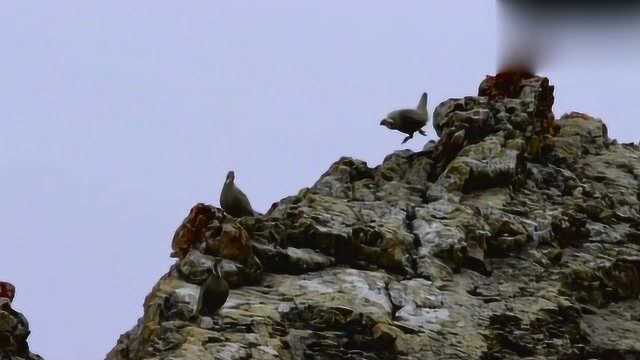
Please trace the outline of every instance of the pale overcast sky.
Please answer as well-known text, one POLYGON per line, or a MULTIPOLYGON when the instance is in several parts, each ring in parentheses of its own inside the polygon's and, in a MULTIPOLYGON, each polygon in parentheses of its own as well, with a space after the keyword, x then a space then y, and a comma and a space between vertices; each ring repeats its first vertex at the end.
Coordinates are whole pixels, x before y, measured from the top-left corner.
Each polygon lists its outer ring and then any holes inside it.
MULTIPOLYGON (((397 106, 415 106, 422 91, 430 92, 430 110, 444 99, 476 94, 479 81, 496 69, 497 35, 496 7, 492 1, 253 1, 55 1, 3 1, 0 17, 0 221, 3 260, 0 266, 0 278, 14 283, 18 287, 14 307, 26 314, 32 326, 31 348, 48 359, 103 359, 121 334, 132 327, 141 314, 144 297, 173 261, 169 257, 172 234, 192 205, 201 201, 216 205, 226 171, 235 168, 237 182, 260 212, 272 203, 313 183, 339 156, 348 155, 367 160, 372 167, 400 146, 403 135, 378 126, 381 117, 397 106)), ((571 56, 539 70, 556 85, 556 116, 573 109, 606 119, 611 135, 625 141, 638 141, 638 44, 621 40, 571 46, 571 56)), ((417 135, 406 147, 419 150, 427 139, 417 135)))

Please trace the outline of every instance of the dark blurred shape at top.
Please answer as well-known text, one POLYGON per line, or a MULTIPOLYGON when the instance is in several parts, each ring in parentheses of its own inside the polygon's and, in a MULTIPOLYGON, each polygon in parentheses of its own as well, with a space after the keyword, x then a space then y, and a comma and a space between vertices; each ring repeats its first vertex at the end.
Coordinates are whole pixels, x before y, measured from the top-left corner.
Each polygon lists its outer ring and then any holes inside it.
POLYGON ((603 0, 599 1, 593 0, 498 0, 504 5, 509 5, 513 10, 530 11, 539 13, 543 13, 547 12, 554 15, 561 11, 567 11, 569 15, 588 15, 588 14, 600 16, 607 15, 627 15, 627 11, 638 11, 640 8, 640 0, 603 0))
POLYGON ((589 54, 589 61, 595 60, 604 63, 623 52, 631 51, 635 54, 639 49, 632 49, 638 46, 637 42, 628 40, 640 37, 640 0, 605 0, 601 1, 589 0, 498 0, 498 6, 500 27, 499 34, 501 44, 499 57, 498 72, 507 72, 515 68, 533 73, 539 72, 541 66, 545 66, 559 60, 568 60, 572 63, 585 61, 587 57, 579 56, 581 52, 589 54), (603 57, 602 61, 596 57, 603 57))

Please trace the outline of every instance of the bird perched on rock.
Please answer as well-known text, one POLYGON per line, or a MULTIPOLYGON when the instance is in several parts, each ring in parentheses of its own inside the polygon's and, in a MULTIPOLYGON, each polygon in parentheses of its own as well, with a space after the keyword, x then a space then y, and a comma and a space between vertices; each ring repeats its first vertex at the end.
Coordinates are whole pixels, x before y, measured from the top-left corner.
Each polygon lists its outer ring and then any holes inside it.
POLYGON ((201 288, 197 307, 199 315, 204 316, 211 317, 216 314, 218 310, 222 307, 228 298, 229 290, 229 286, 222 276, 222 273, 220 267, 222 260, 218 257, 212 266, 210 275, 208 278, 203 284, 201 288))
POLYGON ((427 109, 427 103, 428 97, 427 93, 423 93, 416 109, 403 109, 394 111, 388 114, 387 117, 380 122, 381 125, 393 130, 397 130, 408 135, 402 142, 402 144, 406 143, 409 139, 413 138, 414 133, 418 132, 422 135, 426 135, 422 129, 427 123, 429 119, 429 115, 427 109))
POLYGON ((247 197, 234 183, 235 177, 234 171, 229 171, 220 196, 220 204, 223 210, 230 215, 237 218, 247 216, 255 216, 256 214, 251 205, 247 197))

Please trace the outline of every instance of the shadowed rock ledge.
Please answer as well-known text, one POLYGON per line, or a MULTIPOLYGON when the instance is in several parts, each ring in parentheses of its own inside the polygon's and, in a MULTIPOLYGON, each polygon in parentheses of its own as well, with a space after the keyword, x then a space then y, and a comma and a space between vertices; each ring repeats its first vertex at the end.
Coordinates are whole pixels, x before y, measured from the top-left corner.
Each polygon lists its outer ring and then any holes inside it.
POLYGON ((522 73, 505 73, 483 80, 477 96, 446 100, 434 110, 434 126, 441 140, 425 144, 423 152, 398 151, 387 156, 381 165, 371 169, 363 160, 340 158, 314 185, 276 203, 264 217, 234 219, 212 205, 196 204, 176 231, 172 245, 176 262, 154 287, 144 302, 144 314, 132 329, 120 337, 107 360, 177 359, 640 359, 640 148, 634 144, 620 144, 608 138, 606 126, 598 119, 576 112, 555 119, 552 110, 554 89, 546 78, 522 73), (232 288, 226 304, 214 319, 197 316, 197 296, 215 257, 223 258, 223 275, 232 288))
POLYGON ((30 334, 29 324, 25 316, 21 313, 12 308, 11 303, 15 290, 12 284, 4 282, 0 282, 0 360, 43 360, 40 356, 31 352, 27 340, 30 334), (9 286, 11 294, 6 297, 2 290, 7 289, 2 286, 9 286))

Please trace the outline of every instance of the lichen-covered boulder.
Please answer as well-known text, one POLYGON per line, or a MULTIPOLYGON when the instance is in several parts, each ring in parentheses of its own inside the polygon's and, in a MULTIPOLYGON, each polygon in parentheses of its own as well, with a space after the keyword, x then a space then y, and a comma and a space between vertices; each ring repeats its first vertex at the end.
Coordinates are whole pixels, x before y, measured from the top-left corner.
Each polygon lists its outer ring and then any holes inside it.
POLYGON ((275 203, 264 216, 233 219, 211 205, 197 204, 173 237, 173 249, 178 261, 156 285, 144 304, 144 314, 136 326, 120 338, 107 360, 206 359, 365 359, 373 360, 466 359, 640 359, 639 333, 640 283, 640 146, 633 144, 619 144, 609 139, 602 121, 576 112, 555 120, 552 111, 554 89, 546 78, 523 72, 505 72, 483 80, 477 96, 446 100, 435 109, 434 126, 441 139, 426 144, 421 151, 401 150, 387 155, 379 166, 371 167, 364 161, 345 157, 332 164, 315 184, 275 203), (195 316, 195 300, 215 258, 222 258, 222 274, 232 287, 226 303, 214 317, 195 316))
POLYGON ((12 308, 7 296, 7 298, 0 299, 0 358, 8 360, 43 360, 40 356, 30 352, 27 340, 30 334, 29 324, 25 316, 12 308))
MULTIPOLYGON (((506 186, 514 183, 514 179, 523 172, 524 165, 516 150, 504 148, 500 138, 489 138, 484 141, 467 147, 459 153, 457 157, 451 162, 437 180, 434 188, 444 188, 447 194, 454 193, 467 193, 493 187, 506 186)), ((432 192, 427 194, 431 199, 438 196, 432 192)))
POLYGON ((9 302, 13 301, 13 300, 15 296, 15 286, 12 284, 8 282, 0 281, 0 299, 5 299, 9 302))
POLYGON ((196 284, 201 284, 206 276, 210 271, 214 257, 218 257, 228 260, 223 263, 231 286, 239 286, 258 282, 262 275, 262 265, 259 260, 254 254, 251 238, 240 222, 224 213, 221 209, 208 205, 196 204, 176 231, 172 243, 173 252, 172 256, 179 257, 178 268, 184 276, 186 280, 196 284))
POLYGON ((590 154, 595 155, 600 154, 608 144, 607 128, 601 120, 589 116, 585 114, 573 112, 565 115, 555 123, 560 127, 558 133, 554 140, 554 148, 551 155, 556 163, 572 168, 577 160, 584 155, 590 154))

